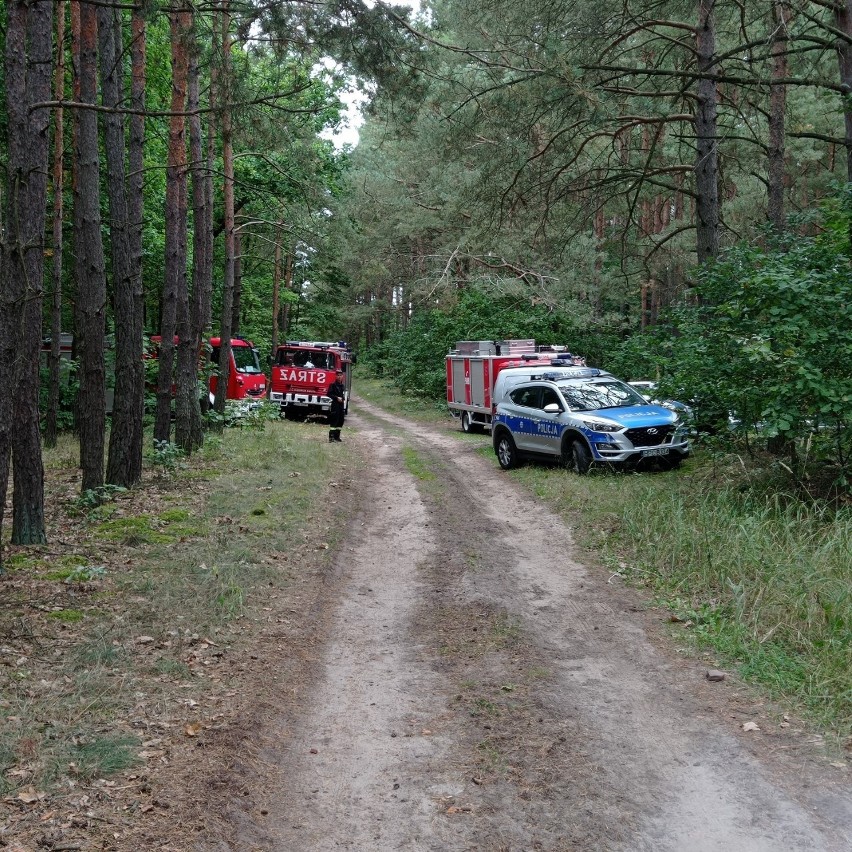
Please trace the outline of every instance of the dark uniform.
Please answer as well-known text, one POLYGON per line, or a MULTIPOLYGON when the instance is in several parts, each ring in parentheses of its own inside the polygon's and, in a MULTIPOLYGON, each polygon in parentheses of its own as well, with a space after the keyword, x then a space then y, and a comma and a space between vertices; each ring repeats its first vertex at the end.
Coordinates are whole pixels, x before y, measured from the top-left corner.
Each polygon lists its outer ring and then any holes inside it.
POLYGON ((341 441, 340 432, 344 422, 345 410, 345 394, 346 390, 344 382, 344 374, 338 371, 335 382, 328 388, 328 394, 331 399, 331 403, 329 415, 329 424, 330 426, 328 442, 341 441))

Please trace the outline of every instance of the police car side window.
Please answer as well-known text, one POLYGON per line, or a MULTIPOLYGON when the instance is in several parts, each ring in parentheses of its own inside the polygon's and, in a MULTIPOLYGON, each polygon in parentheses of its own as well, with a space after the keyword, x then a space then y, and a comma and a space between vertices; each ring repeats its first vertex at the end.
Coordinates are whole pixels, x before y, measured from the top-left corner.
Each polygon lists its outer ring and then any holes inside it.
POLYGON ((513 402, 518 405, 526 407, 535 408, 539 407, 538 403, 539 397, 539 388, 535 387, 528 387, 514 390, 510 395, 513 402))
POLYGON ((544 408, 548 405, 554 403, 560 406, 560 410, 562 407, 562 403, 556 391, 551 388, 543 388, 542 393, 541 407, 544 408))

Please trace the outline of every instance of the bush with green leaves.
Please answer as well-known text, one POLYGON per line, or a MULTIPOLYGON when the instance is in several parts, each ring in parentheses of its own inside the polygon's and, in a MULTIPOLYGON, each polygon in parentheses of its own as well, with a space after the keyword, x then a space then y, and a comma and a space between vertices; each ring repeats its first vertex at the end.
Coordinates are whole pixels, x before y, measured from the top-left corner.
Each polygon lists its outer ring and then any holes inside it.
POLYGON ((153 449, 147 451, 145 455, 149 462, 162 472, 161 473, 174 476, 177 472, 180 462, 185 456, 185 451, 177 445, 166 440, 162 440, 154 439, 153 445, 153 449))
POLYGON ((766 249, 750 246, 737 246, 700 274, 697 305, 676 309, 672 318, 675 333, 661 341, 665 360, 662 387, 667 392, 696 402, 699 420, 717 426, 731 423, 740 431, 759 435, 785 451, 796 475, 803 476, 811 460, 830 465, 842 486, 852 481, 852 277, 849 234, 851 220, 848 202, 838 201, 827 204, 814 224, 815 236, 791 238, 788 244, 766 249))
POLYGON ((219 414, 215 409, 210 409, 208 416, 209 421, 213 423, 221 423, 226 427, 235 428, 246 428, 263 430, 267 422, 278 420, 280 416, 280 406, 271 404, 267 401, 257 402, 250 400, 226 400, 224 415, 219 414))
POLYGON ((75 507, 81 511, 88 512, 96 509, 104 504, 114 500, 116 496, 124 493, 128 490, 124 487, 112 484, 105 484, 95 489, 87 489, 78 496, 75 501, 75 507))

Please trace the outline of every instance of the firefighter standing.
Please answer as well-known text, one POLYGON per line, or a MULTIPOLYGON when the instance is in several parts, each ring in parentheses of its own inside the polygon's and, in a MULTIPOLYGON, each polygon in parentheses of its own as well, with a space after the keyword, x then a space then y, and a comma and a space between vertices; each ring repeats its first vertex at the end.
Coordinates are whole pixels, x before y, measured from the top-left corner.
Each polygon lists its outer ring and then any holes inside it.
POLYGON ((345 406, 345 396, 346 390, 344 382, 345 376, 343 370, 337 370, 335 381, 328 389, 328 394, 331 400, 329 416, 329 442, 341 441, 340 433, 344 422, 345 406))

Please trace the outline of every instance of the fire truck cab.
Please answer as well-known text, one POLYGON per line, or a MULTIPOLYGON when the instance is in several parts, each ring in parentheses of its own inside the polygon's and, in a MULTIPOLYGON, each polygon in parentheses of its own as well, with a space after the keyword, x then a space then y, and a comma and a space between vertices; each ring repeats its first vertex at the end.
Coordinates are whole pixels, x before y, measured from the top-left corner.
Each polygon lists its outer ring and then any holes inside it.
POLYGON ((354 363, 354 357, 346 342, 324 342, 288 341, 277 348, 271 369, 270 402, 280 405, 281 416, 291 420, 303 421, 311 414, 328 416, 332 404, 327 390, 335 380, 336 372, 342 370, 344 374, 345 394, 345 412, 347 412, 351 388, 351 368, 354 363))
MULTIPOLYGON (((226 396, 226 400, 245 400, 260 402, 265 398, 267 385, 266 377, 260 365, 256 348, 252 342, 235 336, 231 341, 231 349, 226 396)), ((221 337, 211 337, 208 344, 202 343, 199 359, 199 368, 203 367, 206 360, 214 370, 218 366, 221 343, 221 337)), ((218 375, 214 372, 209 376, 208 387, 209 403, 213 404, 218 384, 218 375)), ((151 350, 143 357, 157 360, 161 335, 151 335, 151 350)), ((175 347, 179 341, 175 335, 174 341, 175 347)), ((173 385, 172 395, 176 390, 173 385)))
MULTIPOLYGON (((253 400, 259 403, 265 397, 267 388, 266 377, 260 365, 257 351, 252 342, 235 336, 231 341, 231 355, 229 364, 226 400, 253 400)), ((221 337, 212 337, 209 341, 209 359, 212 364, 218 366, 221 346, 221 337)), ((218 383, 218 375, 212 374, 209 380, 209 392, 211 405, 215 397, 218 383)))

